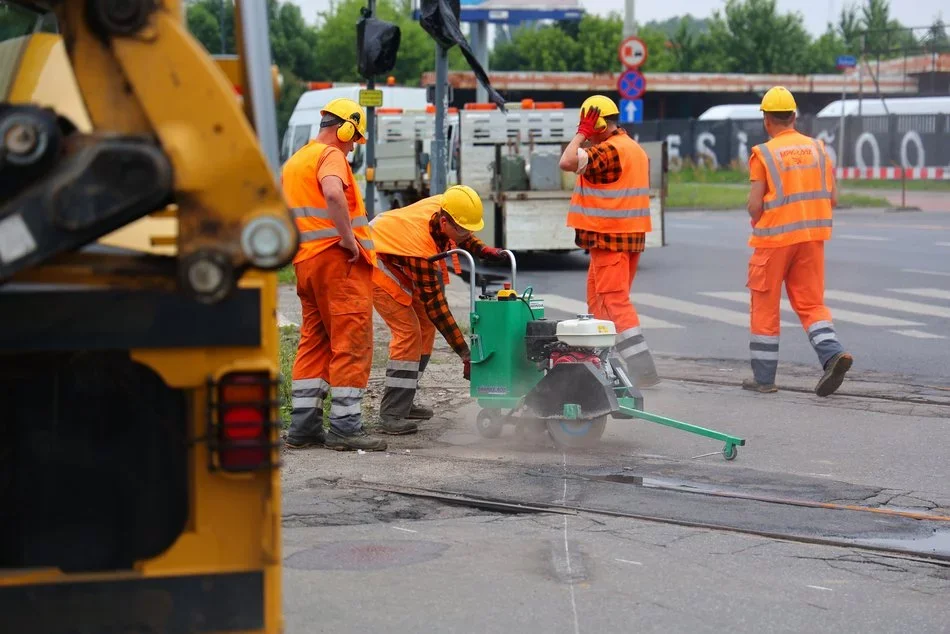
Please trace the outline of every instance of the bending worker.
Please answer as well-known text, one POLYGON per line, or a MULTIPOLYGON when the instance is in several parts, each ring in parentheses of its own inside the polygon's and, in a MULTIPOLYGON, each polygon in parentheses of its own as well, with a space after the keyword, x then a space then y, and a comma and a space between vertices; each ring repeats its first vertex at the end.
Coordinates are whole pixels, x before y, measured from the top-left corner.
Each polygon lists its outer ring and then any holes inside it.
POLYGON ((372 310, 372 275, 376 258, 363 200, 346 157, 357 143, 365 143, 366 114, 352 99, 333 99, 324 107, 318 136, 294 154, 283 166, 282 181, 284 195, 300 233, 300 247, 293 261, 297 279, 297 292, 302 305, 301 336, 292 373, 292 420, 286 443, 291 449, 320 445, 339 450, 386 450, 386 441, 368 436, 362 428, 361 403, 371 370, 373 341, 372 310), (328 434, 324 435, 323 404, 329 390, 331 397, 328 434))
POLYGON ((468 380, 470 369, 470 350, 449 308, 443 289, 449 278, 445 259, 431 264, 426 258, 454 248, 463 248, 477 257, 503 261, 507 256, 499 250, 486 245, 472 234, 484 227, 482 202, 477 193, 468 186, 452 186, 442 195, 431 196, 406 207, 382 213, 371 222, 378 258, 374 277, 373 301, 376 309, 391 330, 391 337, 384 392, 380 407, 380 432, 394 434, 412 433, 418 429, 414 420, 431 418, 433 410, 413 404, 419 380, 431 356, 436 327, 463 362, 463 375, 468 380))
POLYGON ((585 100, 580 109, 580 125, 560 159, 560 169, 578 174, 566 224, 575 229, 575 244, 590 253, 587 287, 588 310, 597 318, 613 321, 618 334, 616 349, 625 363, 629 377, 638 387, 649 387, 659 382, 654 361, 641 330, 639 317, 629 297, 641 254, 645 247, 645 234, 652 230, 649 195, 649 159, 642 147, 617 125, 619 111, 615 103, 606 96, 596 95, 585 100))
POLYGON ((750 290, 751 310, 751 335, 750 350, 753 379, 743 381, 743 388, 766 393, 776 391, 775 380, 779 355, 780 303, 784 281, 790 303, 797 314, 825 372, 814 389, 818 396, 828 396, 837 390, 854 361, 837 339, 830 311, 824 304, 824 244, 832 235, 832 211, 838 196, 834 167, 821 142, 795 130, 797 102, 785 87, 775 86, 766 93, 761 103, 765 128, 770 140, 753 148, 749 163, 751 184, 748 205, 752 228, 748 244, 755 249, 749 261, 747 286, 750 290))

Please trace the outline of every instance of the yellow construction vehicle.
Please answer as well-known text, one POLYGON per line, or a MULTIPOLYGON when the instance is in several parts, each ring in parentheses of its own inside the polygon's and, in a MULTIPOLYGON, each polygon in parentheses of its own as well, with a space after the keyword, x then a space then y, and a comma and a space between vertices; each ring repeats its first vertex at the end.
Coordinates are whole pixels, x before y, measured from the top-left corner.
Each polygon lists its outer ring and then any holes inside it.
POLYGON ((300 238, 276 182, 278 144, 265 1, 236 2, 237 59, 215 61, 185 29, 181 0, 4 0, 0 6, 0 356, 0 631, 51 634, 99 632, 282 632, 276 270, 291 261, 300 238), (242 82, 237 100, 234 78, 242 82))

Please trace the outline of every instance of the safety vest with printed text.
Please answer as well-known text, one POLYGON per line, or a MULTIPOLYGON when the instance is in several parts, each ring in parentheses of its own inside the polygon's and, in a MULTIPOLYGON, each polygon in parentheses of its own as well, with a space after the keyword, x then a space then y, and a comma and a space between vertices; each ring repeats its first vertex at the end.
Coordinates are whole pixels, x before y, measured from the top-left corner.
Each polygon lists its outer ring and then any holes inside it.
POLYGON ((767 191, 764 197, 763 213, 753 229, 748 242, 750 247, 782 247, 802 242, 830 239, 832 232, 832 206, 833 168, 821 142, 796 131, 790 131, 778 135, 765 143, 753 147, 753 154, 764 164, 767 180, 767 191))
MULTIPOLYGON (((294 264, 313 257, 339 243, 341 236, 330 214, 328 205, 317 179, 317 174, 321 163, 332 152, 341 150, 312 140, 292 156, 283 167, 281 179, 285 201, 290 208, 300 235, 300 244, 293 261, 294 264)), ((341 176, 344 180, 344 189, 351 225, 362 255, 371 264, 375 264, 376 257, 373 239, 361 193, 349 166, 346 174, 341 176)))
MULTIPOLYGON (((435 195, 421 200, 406 207, 387 211, 374 218, 370 225, 372 227, 377 253, 384 256, 389 255, 426 258, 438 254, 439 249, 430 232, 429 224, 433 215, 441 210, 441 196, 435 195)), ((399 303, 407 306, 411 304, 415 288, 411 277, 408 272, 394 266, 387 265, 385 257, 378 257, 373 276, 374 284, 384 289, 399 303)), ((441 260, 439 264, 442 270, 444 285, 449 283, 448 268, 445 260, 441 260)))
POLYGON ((617 181, 607 184, 595 184, 585 178, 583 174, 578 175, 567 217, 567 227, 602 233, 643 233, 652 231, 649 191, 649 159, 642 147, 626 133, 609 136, 604 142, 613 146, 620 156, 621 174, 617 181))

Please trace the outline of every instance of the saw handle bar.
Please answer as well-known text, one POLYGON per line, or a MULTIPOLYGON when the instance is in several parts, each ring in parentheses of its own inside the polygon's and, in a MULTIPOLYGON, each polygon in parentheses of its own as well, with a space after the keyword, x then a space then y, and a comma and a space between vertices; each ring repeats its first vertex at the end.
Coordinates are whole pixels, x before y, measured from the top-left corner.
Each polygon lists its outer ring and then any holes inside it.
MULTIPOLYGON (((475 269, 474 258, 469 252, 462 249, 452 249, 427 258, 429 262, 435 262, 446 258, 455 253, 464 254, 467 258, 470 265, 471 278, 470 282, 471 296, 471 312, 474 313, 475 309, 475 300, 476 296, 475 291, 475 277, 476 273, 475 269)), ((500 252, 507 255, 511 263, 511 287, 517 292, 516 278, 517 274, 517 267, 515 255, 512 251, 505 249, 500 252)))

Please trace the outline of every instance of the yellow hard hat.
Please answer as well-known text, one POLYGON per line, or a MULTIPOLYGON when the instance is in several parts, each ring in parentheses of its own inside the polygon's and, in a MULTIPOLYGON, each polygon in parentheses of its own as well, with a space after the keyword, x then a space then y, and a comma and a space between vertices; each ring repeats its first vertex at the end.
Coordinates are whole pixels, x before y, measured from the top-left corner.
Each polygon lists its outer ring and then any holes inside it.
POLYGON ((760 110, 764 112, 793 112, 797 110, 797 106, 794 98, 790 91, 782 86, 775 86, 767 91, 762 100, 760 110))
POLYGON ((483 206, 480 196, 470 187, 463 185, 456 185, 447 189, 442 196, 441 209, 448 213, 459 226, 471 231, 479 231, 484 227, 483 212, 483 206))
POLYGON ((580 115, 582 118, 589 108, 595 107, 600 110, 600 116, 595 126, 595 130, 602 130, 608 127, 603 117, 619 114, 619 109, 613 100, 606 96, 600 95, 593 95, 585 100, 581 106, 580 115))
POLYGON ((321 109, 321 115, 328 113, 335 115, 351 125, 342 125, 337 132, 337 137, 340 141, 345 142, 352 140, 354 135, 358 134, 357 143, 366 144, 366 114, 362 107, 355 101, 344 98, 338 98, 332 100, 321 109))

